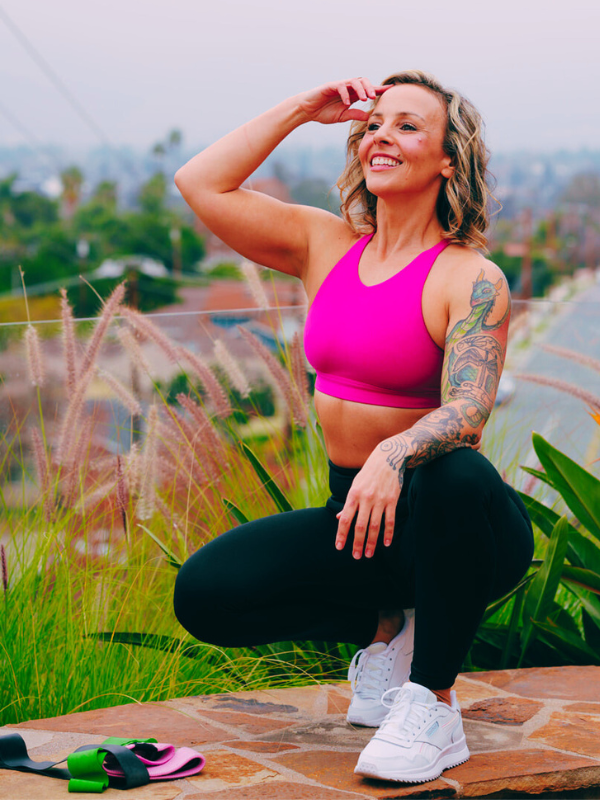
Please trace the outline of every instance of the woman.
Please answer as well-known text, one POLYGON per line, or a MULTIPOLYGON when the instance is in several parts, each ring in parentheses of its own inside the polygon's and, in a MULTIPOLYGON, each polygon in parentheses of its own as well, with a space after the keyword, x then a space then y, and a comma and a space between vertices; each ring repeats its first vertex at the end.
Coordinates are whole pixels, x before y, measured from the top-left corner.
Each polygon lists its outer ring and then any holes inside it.
POLYGON ((305 333, 306 355, 317 371, 315 403, 330 460, 330 498, 325 507, 282 514, 242 525, 214 539, 186 562, 177 579, 174 608, 181 624, 197 638, 227 647, 300 639, 342 641, 360 645, 349 672, 354 691, 348 721, 380 728, 358 759, 357 774, 409 783, 430 780, 470 757, 455 692, 451 690, 487 605, 510 590, 526 572, 534 553, 531 525, 521 502, 477 449, 483 427, 492 409, 505 354, 510 303, 507 283, 500 270, 474 249, 485 247, 488 192, 485 181, 487 157, 478 114, 468 101, 422 72, 403 72, 374 87, 366 78, 330 83, 287 100, 218 141, 179 170, 175 180, 186 201, 214 233, 247 258, 302 279, 310 306, 305 333), (343 218, 318 209, 286 204, 240 187, 289 132, 307 122, 335 123, 353 120, 348 146, 348 164, 340 182, 343 218), (355 102, 371 100, 369 112, 352 107, 355 102))

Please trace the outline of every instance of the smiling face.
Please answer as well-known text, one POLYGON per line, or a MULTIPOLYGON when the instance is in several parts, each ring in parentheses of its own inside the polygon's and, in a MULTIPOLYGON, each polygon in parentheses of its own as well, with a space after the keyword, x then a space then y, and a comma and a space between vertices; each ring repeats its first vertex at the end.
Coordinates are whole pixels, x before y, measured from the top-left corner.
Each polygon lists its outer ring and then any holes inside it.
POLYGON ((369 118, 366 131, 359 147, 358 153, 368 190, 378 197, 384 198, 393 194, 430 192, 436 199, 444 178, 449 178, 452 174, 451 158, 444 152, 443 145, 446 128, 446 113, 442 102, 434 92, 416 84, 403 84, 394 86, 382 95, 369 118))

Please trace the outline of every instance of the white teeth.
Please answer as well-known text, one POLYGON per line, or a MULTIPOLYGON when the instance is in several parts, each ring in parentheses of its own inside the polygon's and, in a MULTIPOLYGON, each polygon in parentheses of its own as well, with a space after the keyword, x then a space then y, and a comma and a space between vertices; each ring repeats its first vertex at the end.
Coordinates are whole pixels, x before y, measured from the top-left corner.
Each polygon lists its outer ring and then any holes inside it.
POLYGON ((397 166, 400 162, 395 159, 383 157, 374 157, 371 162, 371 166, 397 166))

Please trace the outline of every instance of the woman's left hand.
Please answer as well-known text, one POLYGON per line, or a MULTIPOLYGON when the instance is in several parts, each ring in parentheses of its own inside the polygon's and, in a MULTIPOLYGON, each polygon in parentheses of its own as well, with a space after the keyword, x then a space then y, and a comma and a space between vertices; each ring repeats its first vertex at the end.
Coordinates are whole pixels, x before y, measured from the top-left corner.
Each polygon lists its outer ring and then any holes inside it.
POLYGON ((371 454, 360 471, 354 479, 343 509, 336 515, 339 522, 335 545, 340 550, 344 548, 352 522, 355 518, 353 552, 354 558, 360 559, 364 553, 368 559, 373 556, 383 520, 384 522, 384 545, 390 546, 394 532, 396 507, 401 492, 404 467, 393 468, 388 461, 386 453, 379 445, 371 454))

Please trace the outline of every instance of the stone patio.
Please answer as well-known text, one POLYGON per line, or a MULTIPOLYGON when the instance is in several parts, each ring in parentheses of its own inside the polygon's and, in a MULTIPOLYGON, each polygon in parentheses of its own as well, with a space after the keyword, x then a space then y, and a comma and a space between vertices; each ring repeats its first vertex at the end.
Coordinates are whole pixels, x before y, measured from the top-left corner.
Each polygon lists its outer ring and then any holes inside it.
MULTIPOLYGON (((98 743, 108 736, 149 737, 202 751, 207 763, 200 775, 172 782, 156 783, 126 792, 108 788, 103 797, 137 800, 348 800, 355 798, 431 798, 557 796, 565 798, 600 798, 600 667, 570 667, 460 674, 455 687, 461 705, 471 760, 445 772, 440 779, 415 786, 362 779, 352 773, 358 755, 373 731, 348 725, 344 717, 350 696, 348 683, 184 698, 158 703, 132 704, 0 727, 0 734, 19 730, 34 760, 61 758, 83 743, 98 743)), ((67 797, 67 782, 4 770, 0 774, 0 800, 50 800, 67 797)))

